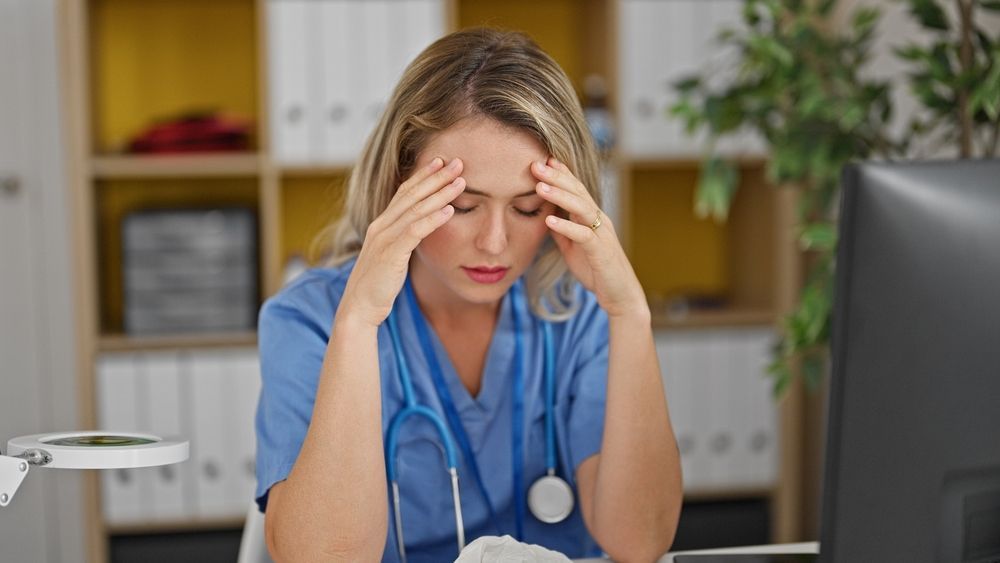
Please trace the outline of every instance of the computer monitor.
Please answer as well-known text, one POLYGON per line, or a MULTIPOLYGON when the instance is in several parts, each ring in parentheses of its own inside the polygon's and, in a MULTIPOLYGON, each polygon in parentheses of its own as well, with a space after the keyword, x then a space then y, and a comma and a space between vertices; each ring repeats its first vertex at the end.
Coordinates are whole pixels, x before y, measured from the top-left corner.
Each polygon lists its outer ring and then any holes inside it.
POLYGON ((832 340, 832 371, 820 549, 820 562, 997 563, 1000 559, 1000 160, 909 163, 868 163, 849 167, 844 172, 832 340))

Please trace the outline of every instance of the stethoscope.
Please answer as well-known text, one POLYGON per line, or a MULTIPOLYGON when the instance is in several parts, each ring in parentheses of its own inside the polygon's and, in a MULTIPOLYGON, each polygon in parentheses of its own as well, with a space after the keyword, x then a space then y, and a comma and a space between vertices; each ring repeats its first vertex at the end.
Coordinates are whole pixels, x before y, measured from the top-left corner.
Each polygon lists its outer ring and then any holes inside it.
MULTIPOLYGON (((385 440, 387 475, 391 485, 397 544, 401 561, 406 561, 396 469, 397 440, 400 428, 410 417, 422 417, 431 422, 444 446, 445 460, 450 477, 455 515, 456 531, 459 553, 466 545, 454 443, 443 420, 434 411, 416 402, 411 377, 401 343, 393 312, 386 319, 398 368, 398 373, 404 397, 404 406, 390 421, 385 440)), ((544 357, 546 459, 546 474, 534 482, 527 495, 527 505, 533 515, 542 522, 553 524, 565 520, 573 510, 574 500, 572 490, 566 481, 556 475, 555 433, 553 412, 555 391, 554 356, 550 323, 542 322, 544 357)), ((420 312, 412 285, 407 278, 404 288, 409 310, 438 396, 452 431, 487 506, 491 518, 500 532, 500 525, 482 478, 471 446, 447 386, 430 338, 430 329, 420 312)), ((515 338, 512 423, 512 456, 515 499, 515 516, 517 539, 523 539, 524 500, 517 491, 523 490, 523 406, 524 400, 523 353, 517 302, 519 296, 516 286, 511 289, 511 307, 515 338)))

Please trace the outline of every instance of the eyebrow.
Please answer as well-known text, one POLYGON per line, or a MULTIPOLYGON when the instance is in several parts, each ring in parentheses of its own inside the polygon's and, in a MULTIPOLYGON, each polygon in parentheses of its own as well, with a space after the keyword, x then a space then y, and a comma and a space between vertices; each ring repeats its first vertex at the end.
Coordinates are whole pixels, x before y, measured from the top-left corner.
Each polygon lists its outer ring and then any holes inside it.
MULTIPOLYGON (((472 195, 481 196, 488 198, 492 198, 492 195, 474 188, 467 186, 463 193, 472 195)), ((512 199, 515 199, 530 196, 537 195, 536 191, 534 189, 521 193, 513 196, 512 199)))

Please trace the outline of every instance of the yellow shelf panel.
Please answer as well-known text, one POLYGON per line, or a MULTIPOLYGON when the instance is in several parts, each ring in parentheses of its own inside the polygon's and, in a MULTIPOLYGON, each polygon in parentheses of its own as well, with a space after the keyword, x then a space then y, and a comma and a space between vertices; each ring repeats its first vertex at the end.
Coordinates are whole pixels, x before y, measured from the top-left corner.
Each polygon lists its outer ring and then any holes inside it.
POLYGON ((260 170, 260 157, 255 153, 212 153, 210 154, 186 155, 100 156, 92 159, 91 169, 94 177, 101 179, 124 178, 159 178, 256 176, 260 170))
POLYGON ((684 294, 713 295, 725 294, 729 288, 729 270, 727 256, 727 225, 699 219, 694 214, 694 198, 698 175, 697 167, 632 170, 630 204, 632 213, 630 219, 631 260, 643 287, 653 300, 667 299, 684 294))
POLYGON ((253 122, 257 120, 257 95, 256 16, 254 0, 94 0, 89 3, 91 28, 90 56, 94 142, 98 152, 119 152, 127 141, 153 122, 193 111, 216 110, 253 122))
POLYGON ((583 80, 589 66, 585 58, 587 40, 588 18, 583 5, 593 3, 576 0, 509 0, 502 2, 490 0, 458 0, 458 27, 486 26, 525 32, 530 36, 550 55, 557 61, 570 78, 577 92, 581 92, 583 80))
POLYGON ((694 162, 633 162, 628 164, 629 206, 631 213, 629 224, 630 258, 651 302, 662 304, 678 297, 707 297, 720 299, 725 309, 719 313, 724 316, 735 310, 734 324, 743 324, 739 319, 747 311, 758 311, 773 315, 775 286, 774 279, 776 233, 775 214, 776 198, 774 189, 765 182, 764 161, 748 160, 740 166, 740 186, 733 201, 728 220, 722 223, 698 218, 693 210, 700 165, 694 162))
POLYGON ((281 249, 282 265, 286 264, 291 257, 298 256, 305 258, 311 264, 316 264, 321 257, 313 255, 311 251, 315 240, 322 230, 341 215, 343 202, 346 173, 311 176, 299 175, 283 178, 281 192, 282 203, 281 234, 281 249))

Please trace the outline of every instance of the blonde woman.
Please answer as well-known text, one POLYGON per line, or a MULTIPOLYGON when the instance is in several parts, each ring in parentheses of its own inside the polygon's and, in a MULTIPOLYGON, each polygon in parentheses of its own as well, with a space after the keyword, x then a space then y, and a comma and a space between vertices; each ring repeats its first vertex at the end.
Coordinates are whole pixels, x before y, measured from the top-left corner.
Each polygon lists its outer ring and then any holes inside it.
POLYGON ((257 502, 266 515, 267 547, 277 561, 450 561, 476 537, 509 535, 577 558, 605 553, 618 561, 652 561, 670 547, 682 499, 678 454, 667 411, 644 294, 607 216, 601 212, 595 151, 571 85, 557 64, 524 35, 476 28, 451 34, 430 45, 406 70, 348 181, 346 215, 334 229, 332 264, 306 273, 264 304, 259 330, 263 385, 258 414, 257 502))

